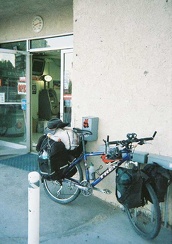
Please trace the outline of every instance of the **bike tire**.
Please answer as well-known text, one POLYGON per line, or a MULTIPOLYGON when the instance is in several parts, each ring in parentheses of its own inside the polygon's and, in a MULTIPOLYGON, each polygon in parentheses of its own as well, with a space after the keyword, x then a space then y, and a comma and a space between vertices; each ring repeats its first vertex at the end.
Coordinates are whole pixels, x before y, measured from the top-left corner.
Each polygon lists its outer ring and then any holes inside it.
MULTIPOLYGON (((43 186, 46 193, 50 199, 56 202, 61 204, 65 204, 69 203, 73 201, 78 197, 80 193, 80 189, 77 187, 75 185, 72 180, 68 179, 63 179, 61 182, 57 180, 49 180, 43 179, 43 186)), ((75 166, 77 170, 77 171, 73 177, 70 179, 74 179, 80 182, 83 180, 83 174, 81 166, 79 164, 75 166)))
POLYGON ((136 232, 139 235, 143 238, 149 240, 154 239, 159 233, 161 226, 161 213, 159 203, 156 194, 153 189, 151 185, 148 183, 144 183, 145 190, 149 196, 149 200, 145 199, 145 205, 141 207, 129 209, 125 206, 125 210, 128 216, 130 222, 133 228, 136 232))

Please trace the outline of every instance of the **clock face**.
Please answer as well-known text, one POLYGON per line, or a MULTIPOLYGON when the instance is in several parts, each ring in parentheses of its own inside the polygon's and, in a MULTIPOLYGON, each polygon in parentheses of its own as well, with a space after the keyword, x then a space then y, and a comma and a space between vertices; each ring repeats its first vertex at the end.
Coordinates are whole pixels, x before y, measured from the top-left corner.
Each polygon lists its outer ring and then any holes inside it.
POLYGON ((39 16, 35 16, 32 22, 32 28, 34 32, 40 32, 42 30, 43 26, 43 19, 39 16))

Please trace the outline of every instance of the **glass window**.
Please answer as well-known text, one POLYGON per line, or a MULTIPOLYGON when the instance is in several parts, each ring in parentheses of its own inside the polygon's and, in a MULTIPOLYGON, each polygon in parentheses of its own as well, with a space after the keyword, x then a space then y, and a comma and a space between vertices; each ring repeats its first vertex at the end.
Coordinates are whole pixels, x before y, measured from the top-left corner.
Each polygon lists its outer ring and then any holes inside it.
POLYGON ((63 103, 64 105, 63 110, 64 112, 63 117, 63 121, 66 123, 71 123, 72 105, 72 80, 73 62, 73 52, 64 51, 63 56, 64 64, 63 68, 64 70, 62 71, 63 77, 63 103))
POLYGON ((26 41, 20 41, 18 42, 14 42, 6 43, 2 43, 0 44, 0 48, 6 49, 17 50, 22 51, 26 51, 26 41))
POLYGON ((26 69, 26 56, 19 53, 15 54, 9 53, 0 53, 0 94, 5 93, 5 98, 4 102, 19 102, 21 99, 21 93, 19 93, 19 84, 24 84, 23 87, 27 86, 26 85, 25 83, 26 81, 26 73, 25 75, 26 69))
POLYGON ((26 138, 26 134, 28 134, 28 129, 26 126, 26 122, 28 115, 26 118, 26 106, 27 102, 26 97, 26 88, 27 84, 26 73, 26 67, 28 67, 28 60, 26 55, 21 52, 9 51, 5 50, 8 52, 0 51, 0 143, 4 143, 2 141, 16 143, 16 149, 21 148, 26 149, 26 145, 27 141, 26 138))
POLYGON ((48 38, 32 40, 30 42, 30 49, 45 48, 50 49, 54 49, 59 48, 57 49, 67 48, 71 48, 73 45, 73 35, 67 35, 69 36, 64 36, 48 38))

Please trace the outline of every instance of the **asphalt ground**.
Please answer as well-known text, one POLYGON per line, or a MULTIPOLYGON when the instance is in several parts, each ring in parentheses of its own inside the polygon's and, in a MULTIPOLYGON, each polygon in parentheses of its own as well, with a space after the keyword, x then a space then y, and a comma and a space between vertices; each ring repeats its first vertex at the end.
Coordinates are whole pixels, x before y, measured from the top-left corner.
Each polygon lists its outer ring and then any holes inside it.
MULTIPOLYGON (((143 244, 147 243, 168 244, 172 244, 172 229, 162 228, 157 238, 151 241, 147 241, 138 236, 132 228, 126 215, 121 209, 110 204, 94 196, 85 197, 81 195, 74 201, 72 203, 65 205, 61 205, 52 201, 52 200, 47 197, 41 184, 40 191, 40 243, 51 244, 80 244, 84 243, 95 244, 137 244, 135 243, 143 244)), ((0 193, 0 244, 14 244, 19 243, 23 244, 28 243, 28 171, 27 171, 2 164, 0 164, 0 184, 1 188, 0 193)))

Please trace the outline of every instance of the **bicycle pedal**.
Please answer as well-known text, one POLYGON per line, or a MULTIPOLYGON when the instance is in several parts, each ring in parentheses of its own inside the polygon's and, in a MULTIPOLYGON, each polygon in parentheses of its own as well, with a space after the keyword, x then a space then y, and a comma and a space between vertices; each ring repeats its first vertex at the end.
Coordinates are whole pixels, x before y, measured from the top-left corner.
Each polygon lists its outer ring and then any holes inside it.
POLYGON ((111 194, 112 192, 108 189, 103 189, 103 193, 107 194, 111 194))

